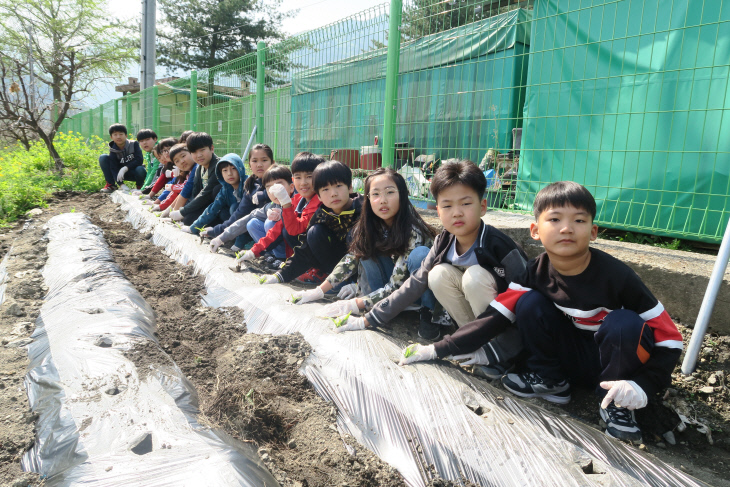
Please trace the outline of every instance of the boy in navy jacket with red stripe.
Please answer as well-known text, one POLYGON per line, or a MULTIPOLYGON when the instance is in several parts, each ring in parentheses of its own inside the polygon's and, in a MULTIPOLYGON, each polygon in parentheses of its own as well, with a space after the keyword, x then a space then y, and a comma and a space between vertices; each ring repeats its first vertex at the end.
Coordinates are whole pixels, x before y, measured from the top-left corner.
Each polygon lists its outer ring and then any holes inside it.
POLYGON ((521 397, 538 397, 560 404, 569 403, 571 384, 592 387, 603 397, 599 413, 607 425, 607 435, 628 441, 641 442, 641 432, 635 420, 634 410, 646 406, 648 398, 670 385, 672 371, 678 361, 682 348, 682 337, 662 305, 627 265, 602 251, 588 247, 597 236, 597 227, 593 222, 596 212, 595 200, 585 187, 573 182, 556 182, 541 190, 535 198, 534 211, 537 221, 531 224, 531 237, 543 243, 546 251, 528 263, 524 275, 513 280, 508 289, 497 296, 478 319, 429 347, 414 346, 401 360, 402 364, 452 355, 469 358, 475 364, 488 364, 495 358, 490 354, 489 341, 516 321, 528 356, 526 372, 506 374, 501 381, 507 390, 521 397))

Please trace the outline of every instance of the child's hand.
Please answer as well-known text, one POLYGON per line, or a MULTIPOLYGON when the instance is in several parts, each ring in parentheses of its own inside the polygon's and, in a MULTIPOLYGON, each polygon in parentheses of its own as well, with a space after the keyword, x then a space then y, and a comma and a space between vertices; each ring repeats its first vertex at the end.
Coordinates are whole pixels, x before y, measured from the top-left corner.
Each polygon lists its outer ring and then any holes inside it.
POLYGON ((425 346, 418 344, 412 344, 404 349, 398 365, 405 365, 417 362, 432 360, 437 358, 434 345, 425 346))
POLYGON ((270 208, 267 212, 267 216, 268 220, 273 221, 278 221, 281 219, 281 215, 282 211, 281 208, 270 208))
POLYGON ((190 226, 183 226, 182 225, 181 230, 183 233, 187 233, 192 234, 192 231, 190 226))
POLYGON ((241 264, 245 262, 249 262, 254 260, 256 257, 253 251, 247 250, 249 251, 244 251, 239 254, 236 260, 237 264, 241 264))
POLYGON ((153 205, 152 210, 154 212, 160 211, 160 205, 153 205))
POLYGON ((213 238, 210 242, 210 251, 213 253, 217 253, 218 250, 220 246, 222 246, 224 242, 223 241, 220 237, 215 237, 217 238, 213 238))
POLYGON ((174 221, 181 221, 183 220, 183 216, 180 211, 181 210, 175 210, 177 211, 172 211, 169 216, 174 221))
POLYGON ((125 166, 119 170, 116 180, 120 183, 123 183, 125 174, 128 170, 129 169, 125 166))
POLYGON ((162 211, 162 212, 160 216, 163 218, 167 218, 170 216, 171 208, 169 207, 162 211))
POLYGON ((332 320, 335 324, 333 331, 340 333, 346 331, 355 331, 364 330, 366 327, 364 318, 360 317, 354 317, 347 315, 342 317, 336 318, 332 320))
POLYGON ((490 363, 486 353, 482 347, 471 353, 452 356, 451 358, 455 361, 459 362, 461 366, 470 365, 489 365, 490 363))
POLYGON ((357 304, 357 299, 356 299, 345 300, 332 303, 324 307, 318 314, 318 316, 329 317, 335 317, 343 315, 350 313, 359 313, 359 308, 357 304))
POLYGON ((284 206, 291 203, 291 198, 286 188, 281 184, 278 183, 271 186, 268 190, 269 194, 276 199, 281 206, 284 206))
POLYGON ((280 282, 277 276, 273 274, 271 275, 267 275, 259 277, 259 283, 262 284, 271 284, 278 283, 280 282))
POLYGON ((344 286, 340 290, 337 296, 341 299, 351 299, 356 297, 358 292, 358 286, 355 282, 344 286))
POLYGON ((637 384, 633 381, 620 380, 618 381, 604 381, 600 382, 600 387, 608 391, 601 404, 601 408, 606 409, 610 404, 612 400, 617 407, 622 407, 631 410, 643 408, 647 405, 648 399, 644 390, 637 384))
POLYGON ((292 293, 292 303, 297 304, 302 304, 318 300, 324 298, 324 293, 319 286, 315 288, 310 290, 298 291, 292 293))

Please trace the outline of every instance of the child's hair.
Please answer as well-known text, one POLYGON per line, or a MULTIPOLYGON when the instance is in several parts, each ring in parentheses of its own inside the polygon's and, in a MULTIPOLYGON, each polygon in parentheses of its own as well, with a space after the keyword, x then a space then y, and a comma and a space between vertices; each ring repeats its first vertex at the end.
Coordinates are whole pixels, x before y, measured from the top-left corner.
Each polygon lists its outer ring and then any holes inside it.
POLYGON ((208 134, 204 132, 192 132, 187 138, 185 143, 186 143, 188 150, 192 153, 200 149, 207 147, 212 148, 213 146, 213 141, 212 137, 208 134))
POLYGON ((291 172, 295 173, 299 172, 312 173, 318 165, 325 161, 324 157, 305 151, 297 154, 291 164, 291 172))
POLYGON ((170 149, 174 146, 178 144, 178 140, 172 137, 161 139, 155 147, 158 151, 158 153, 160 153, 164 150, 166 149, 170 149))
MULTIPOLYGON (((248 156, 249 164, 251 159, 253 152, 257 150, 263 150, 271 161, 273 166, 274 162, 274 158, 273 151, 270 146, 260 143, 253 146, 250 150, 248 156)), ((249 177, 244 184, 244 189, 247 193, 251 193, 254 190, 257 178, 255 177, 249 177)))
POLYGON ((150 151, 150 152, 155 158, 159 160, 158 146, 154 146, 150 151))
POLYGON ((319 190, 326 186, 338 183, 342 183, 349 187, 352 185, 352 174, 351 169, 344 164, 338 161, 328 161, 318 165, 313 172, 313 183, 315 192, 319 194, 319 190))
POLYGON ((262 178, 262 183, 265 189, 267 184, 276 180, 282 179, 286 181, 290 184, 292 184, 292 173, 290 169, 286 166, 274 164, 266 170, 262 178))
POLYGON ((123 132, 126 136, 128 133, 128 131, 125 125, 119 123, 115 123, 110 126, 108 131, 110 136, 115 132, 123 132))
POLYGON ((180 134, 179 143, 186 143, 187 138, 193 133, 195 133, 191 130, 187 130, 180 134))
POLYGON ((459 184, 469 187, 476 191, 480 200, 483 199, 487 184, 486 178, 478 166, 468 159, 458 160, 458 161, 440 166, 432 178, 430 189, 435 200, 438 200, 439 193, 452 186, 459 184))
POLYGON ((141 129, 136 135, 136 140, 138 141, 142 141, 151 138, 158 139, 158 137, 156 133, 151 129, 141 129))
POLYGON ((585 187, 578 183, 571 181, 558 181, 550 184, 539 191, 534 199, 533 210, 535 218, 538 219, 540 214, 548 209, 569 206, 588 212, 593 220, 596 215, 596 203, 594 197, 585 187))
POLYGON ((371 183, 376 177, 384 175, 389 177, 394 183, 398 191, 398 196, 400 207, 390 228, 386 226, 384 220, 377 216, 373 211, 369 197, 365 200, 360 218, 353 228, 350 252, 359 259, 366 259, 371 258, 378 254, 402 256, 406 253, 412 230, 415 226, 424 236, 433 237, 437 234, 436 230, 425 222, 410 202, 408 189, 404 178, 391 168, 379 168, 365 179, 364 188, 365 195, 369 194, 371 183))
POLYGON ((174 162, 174 160, 175 156, 182 152, 186 152, 190 153, 190 151, 186 145, 184 144, 175 144, 170 150, 169 154, 170 160, 174 162))

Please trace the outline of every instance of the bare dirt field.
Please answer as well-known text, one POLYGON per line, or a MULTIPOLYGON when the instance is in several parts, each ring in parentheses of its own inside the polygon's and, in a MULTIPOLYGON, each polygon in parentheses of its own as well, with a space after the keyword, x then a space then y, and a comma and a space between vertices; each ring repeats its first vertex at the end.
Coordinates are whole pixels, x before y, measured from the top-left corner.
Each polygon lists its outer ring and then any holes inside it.
MULTIPOLYGON (((46 291, 40 273, 46 259, 42 225, 53 215, 73 211, 89 214, 92 223, 101 227, 119 266, 157 314, 157 338, 168 357, 159 357, 136 349, 131 355, 140 365, 149 360, 173 360, 197 388, 200 398, 200 423, 220 427, 239 440, 255 444, 265 465, 283 486, 391 486, 406 485, 398 472, 349 437, 340 435, 335 424, 335 407, 320 398, 299 370, 311 349, 300 335, 279 336, 246 334, 244 313, 236 308, 212 309, 200 303, 205 292, 204 279, 162 253, 147 236, 133 229, 106 195, 58 194, 35 220, 0 230, 0 257, 10 251, 6 299, 0 310, 0 485, 41 485, 37 475, 21 472, 19 458, 33 444, 35 418, 29 410, 23 380, 27 366, 26 345, 46 291)), ((730 392, 727 386, 727 374, 730 369, 730 337, 707 335, 697 373, 685 378, 677 368, 672 388, 637 415, 644 432, 645 444, 639 447, 712 485, 730 485, 730 392), (676 410, 698 423, 682 428, 676 410)), ((536 401, 540 405, 598 428, 598 401, 590 391, 576 391, 570 404, 561 408, 536 401)), ((417 313, 405 313, 387 332, 416 342, 417 313)), ((456 484, 435 479, 431 485, 446 486, 456 484)), ((680 328, 687 341, 691 330, 680 328)))

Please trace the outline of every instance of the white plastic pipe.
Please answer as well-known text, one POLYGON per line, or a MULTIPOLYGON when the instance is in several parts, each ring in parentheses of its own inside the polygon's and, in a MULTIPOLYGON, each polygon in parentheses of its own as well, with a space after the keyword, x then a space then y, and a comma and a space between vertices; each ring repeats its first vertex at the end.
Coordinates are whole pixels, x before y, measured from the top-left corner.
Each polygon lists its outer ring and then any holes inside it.
POLYGON ((252 147, 257 130, 257 125, 254 125, 253 129, 247 144, 244 152, 241 157, 244 163, 244 165, 247 160, 247 157, 251 147, 252 147))
POLYGON ((697 360, 702 343, 716 300, 730 256, 730 220, 725 231, 724 236, 718 254, 696 322, 692 335, 682 366, 681 370, 683 374, 688 375, 692 373, 695 369, 697 360))

